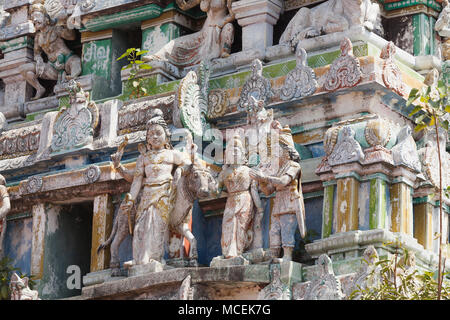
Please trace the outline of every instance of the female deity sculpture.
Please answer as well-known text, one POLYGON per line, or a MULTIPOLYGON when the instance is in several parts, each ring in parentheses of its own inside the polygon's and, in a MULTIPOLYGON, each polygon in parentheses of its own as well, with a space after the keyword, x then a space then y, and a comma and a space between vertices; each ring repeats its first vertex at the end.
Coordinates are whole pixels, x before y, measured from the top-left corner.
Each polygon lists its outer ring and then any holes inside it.
POLYGON ((304 238, 306 233, 305 220, 305 211, 303 197, 300 180, 301 176, 300 156, 295 148, 290 128, 287 126, 282 128, 276 120, 275 129, 279 130, 279 143, 280 149, 279 168, 275 175, 268 175, 259 169, 250 169, 250 175, 253 179, 257 180, 262 191, 267 195, 269 195, 276 191, 273 208, 271 214, 271 227, 269 233, 269 239, 271 254, 275 259, 280 256, 281 246, 284 252, 282 261, 292 261, 292 252, 295 245, 295 232, 298 226, 302 238, 304 238))
POLYGON ((246 164, 245 154, 245 150, 239 136, 234 136, 232 141, 227 146, 225 153, 225 164, 219 176, 219 188, 224 184, 228 192, 228 196, 222 222, 222 237, 221 239, 222 253, 225 258, 230 258, 240 256, 252 243, 255 236, 252 229, 252 224, 261 224, 263 210, 257 189, 249 175, 250 169, 246 164), (255 207, 257 211, 254 219, 253 214, 255 207))
POLYGON ((183 166, 189 166, 191 162, 187 154, 173 149, 170 143, 170 133, 160 110, 156 110, 152 118, 147 122, 146 149, 138 158, 130 191, 121 206, 122 212, 129 212, 142 188, 140 203, 137 208, 133 236, 133 265, 141 265, 156 261, 164 264, 164 255, 169 233, 169 215, 174 205, 177 182, 183 171, 183 166), (175 168, 174 176, 171 175, 175 168))
POLYGON ((217 58, 229 56, 234 38, 234 28, 231 22, 235 19, 234 14, 231 9, 232 0, 194 0, 187 3, 178 0, 177 3, 182 9, 189 9, 199 3, 201 10, 207 13, 207 17, 201 30, 195 33, 180 37, 173 40, 168 43, 156 53, 143 57, 144 61, 162 60, 167 61, 176 66, 182 68, 200 63, 202 60, 207 61, 217 58))

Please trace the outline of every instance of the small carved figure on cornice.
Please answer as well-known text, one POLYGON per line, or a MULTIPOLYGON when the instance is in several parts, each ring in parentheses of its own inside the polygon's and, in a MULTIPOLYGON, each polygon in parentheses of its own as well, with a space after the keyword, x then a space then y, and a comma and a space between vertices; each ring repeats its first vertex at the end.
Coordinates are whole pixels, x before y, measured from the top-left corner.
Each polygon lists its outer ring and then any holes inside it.
POLYGON ((234 28, 232 23, 235 17, 231 7, 232 0, 195 0, 191 1, 176 1, 184 8, 191 8, 200 3, 200 9, 208 14, 201 31, 195 33, 180 37, 169 42, 161 49, 157 52, 143 57, 143 60, 147 62, 157 60, 167 61, 176 66, 182 68, 200 63, 202 61, 209 61, 213 59, 228 57, 231 52, 231 47, 234 40, 234 28))
POLYGON ((401 96, 405 95, 406 89, 402 79, 402 75, 400 70, 394 62, 394 57, 396 52, 396 48, 395 44, 391 41, 382 49, 380 56, 381 59, 384 59, 383 65, 382 76, 384 83, 386 87, 391 89, 395 92, 401 96))
POLYGON ((338 140, 336 145, 333 150, 333 152, 329 155, 328 160, 329 165, 333 166, 357 161, 362 161, 364 158, 364 153, 359 143, 354 138, 355 134, 354 130, 349 126, 345 126, 342 130, 341 136, 338 140))
POLYGON ((419 159, 417 147, 415 142, 411 134, 412 132, 410 127, 406 125, 400 131, 397 136, 397 142, 395 146, 391 149, 394 163, 395 166, 403 165, 413 169, 418 172, 421 172, 421 164, 419 159))
POLYGON ((369 287, 375 287, 379 284, 381 267, 375 263, 377 263, 379 259, 378 253, 375 248, 371 245, 365 249, 361 262, 361 265, 358 271, 353 278, 353 280, 346 293, 348 298, 353 292, 353 297, 351 298, 358 300, 360 296, 359 292, 369 287))
POLYGON ((328 72, 324 77, 323 85, 323 89, 327 91, 334 91, 340 88, 353 87, 357 85, 362 79, 362 73, 359 61, 353 54, 353 47, 351 42, 347 37, 340 43, 341 55, 337 59, 333 61, 328 72))
POLYGON ((56 118, 53 130, 53 135, 51 145, 52 152, 58 152, 62 150, 69 150, 81 147, 92 143, 93 139, 94 130, 99 123, 99 112, 95 102, 89 100, 89 93, 84 92, 80 84, 74 80, 70 80, 67 90, 69 92, 70 106, 68 109, 64 108, 61 109, 56 118))
POLYGON ((4 10, 2 5, 0 5, 0 28, 4 27, 8 22, 10 17, 10 14, 4 10))
POLYGON ((30 289, 28 284, 29 280, 28 277, 21 278, 15 273, 13 273, 11 277, 10 283, 9 285, 11 296, 11 300, 41 300, 38 296, 38 291, 30 289))
POLYGON ((69 30, 66 26, 53 23, 46 10, 43 4, 43 0, 37 0, 31 7, 31 18, 34 24, 36 31, 34 42, 34 62, 26 64, 20 67, 20 72, 25 80, 36 89, 36 95, 32 100, 41 99, 45 93, 45 89, 40 83, 38 79, 53 80, 58 80, 59 83, 78 77, 81 73, 81 59, 71 51, 63 40, 76 40, 76 35, 74 30, 69 30), (42 52, 48 57, 48 62, 44 62, 42 52))
POLYGON ((237 109, 240 111, 244 111, 246 108, 246 104, 251 103, 250 98, 251 96, 257 100, 262 100, 266 104, 268 104, 273 95, 272 87, 270 80, 265 78, 262 74, 263 70, 261 61, 259 59, 255 59, 252 63, 251 68, 252 72, 250 77, 248 78, 243 87, 237 104, 237 109))
POLYGON ((362 25, 371 31, 381 32, 382 28, 380 18, 380 9, 378 4, 368 0, 357 1, 355 0, 328 0, 312 8, 302 7, 291 20, 280 38, 280 44, 284 43, 289 44, 292 48, 296 48, 298 42, 306 38, 316 37, 321 35, 344 31, 355 25, 362 25))
POLYGON ((283 87, 281 88, 280 97, 283 100, 289 100, 296 99, 311 95, 317 90, 318 84, 316 80, 316 76, 313 69, 307 66, 307 55, 306 51, 302 48, 298 47, 296 53, 297 61, 295 70, 290 71, 286 77, 283 87))

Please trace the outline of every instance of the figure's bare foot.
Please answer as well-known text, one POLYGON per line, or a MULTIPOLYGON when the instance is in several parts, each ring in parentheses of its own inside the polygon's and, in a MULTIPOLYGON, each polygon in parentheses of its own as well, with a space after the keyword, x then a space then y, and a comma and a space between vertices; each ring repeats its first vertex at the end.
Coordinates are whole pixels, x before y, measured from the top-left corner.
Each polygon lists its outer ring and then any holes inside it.
POLYGON ((34 100, 32 101, 37 100, 41 98, 42 98, 45 93, 45 88, 42 87, 38 89, 35 96, 30 100, 34 100))
POLYGON ((226 58, 230 56, 230 53, 226 51, 223 51, 221 54, 220 58, 226 58))

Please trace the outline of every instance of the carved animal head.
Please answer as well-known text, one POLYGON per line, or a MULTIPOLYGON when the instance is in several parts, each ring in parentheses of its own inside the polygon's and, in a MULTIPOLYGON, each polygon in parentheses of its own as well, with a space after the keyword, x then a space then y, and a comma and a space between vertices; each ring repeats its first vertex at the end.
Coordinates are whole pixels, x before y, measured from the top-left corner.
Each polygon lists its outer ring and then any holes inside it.
POLYGON ((187 177, 186 182, 190 191, 195 197, 196 199, 200 199, 205 198, 216 192, 218 187, 217 182, 211 170, 206 165, 205 161, 204 161, 195 157, 194 158, 187 172, 187 177))

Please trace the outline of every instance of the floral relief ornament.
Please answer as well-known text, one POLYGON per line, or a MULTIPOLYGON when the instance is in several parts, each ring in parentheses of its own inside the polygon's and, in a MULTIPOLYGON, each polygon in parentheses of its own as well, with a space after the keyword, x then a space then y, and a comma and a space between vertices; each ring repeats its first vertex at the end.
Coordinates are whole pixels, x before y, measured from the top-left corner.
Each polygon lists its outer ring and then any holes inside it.
POLYGON ((402 79, 401 71, 398 67, 394 62, 394 58, 396 51, 396 47, 391 40, 381 51, 380 58, 384 60, 383 64, 382 75, 383 81, 387 88, 389 88, 401 96, 405 94, 406 89, 402 79))
POLYGON ((92 143, 94 129, 98 126, 99 120, 99 112, 96 104, 92 101, 88 101, 89 93, 85 93, 81 87, 80 83, 74 80, 71 80, 68 87, 70 102, 71 106, 67 109, 63 108, 58 115, 55 121, 51 146, 52 151, 56 152, 64 150, 69 150, 81 147, 92 143))
POLYGON ((344 38, 341 42, 340 46, 341 54, 336 60, 334 60, 328 72, 325 76, 323 84, 323 89, 327 91, 334 91, 340 88, 353 87, 357 85, 362 79, 362 73, 359 61, 353 54, 353 47, 351 42, 348 38, 344 38))
POLYGON ((262 63, 259 59, 255 59, 252 63, 251 70, 252 68, 252 73, 249 79, 245 83, 242 89, 237 105, 239 111, 246 111, 246 104, 250 101, 250 97, 253 97, 258 100, 263 100, 265 104, 268 104, 273 95, 272 87, 270 80, 263 77, 262 72, 262 63))
POLYGON ((288 73, 286 77, 285 81, 280 93, 280 98, 285 101, 290 100, 297 98, 300 98, 314 94, 317 89, 318 85, 316 80, 316 76, 312 68, 307 66, 307 54, 305 49, 298 47, 296 53, 297 63, 295 69, 288 73))

